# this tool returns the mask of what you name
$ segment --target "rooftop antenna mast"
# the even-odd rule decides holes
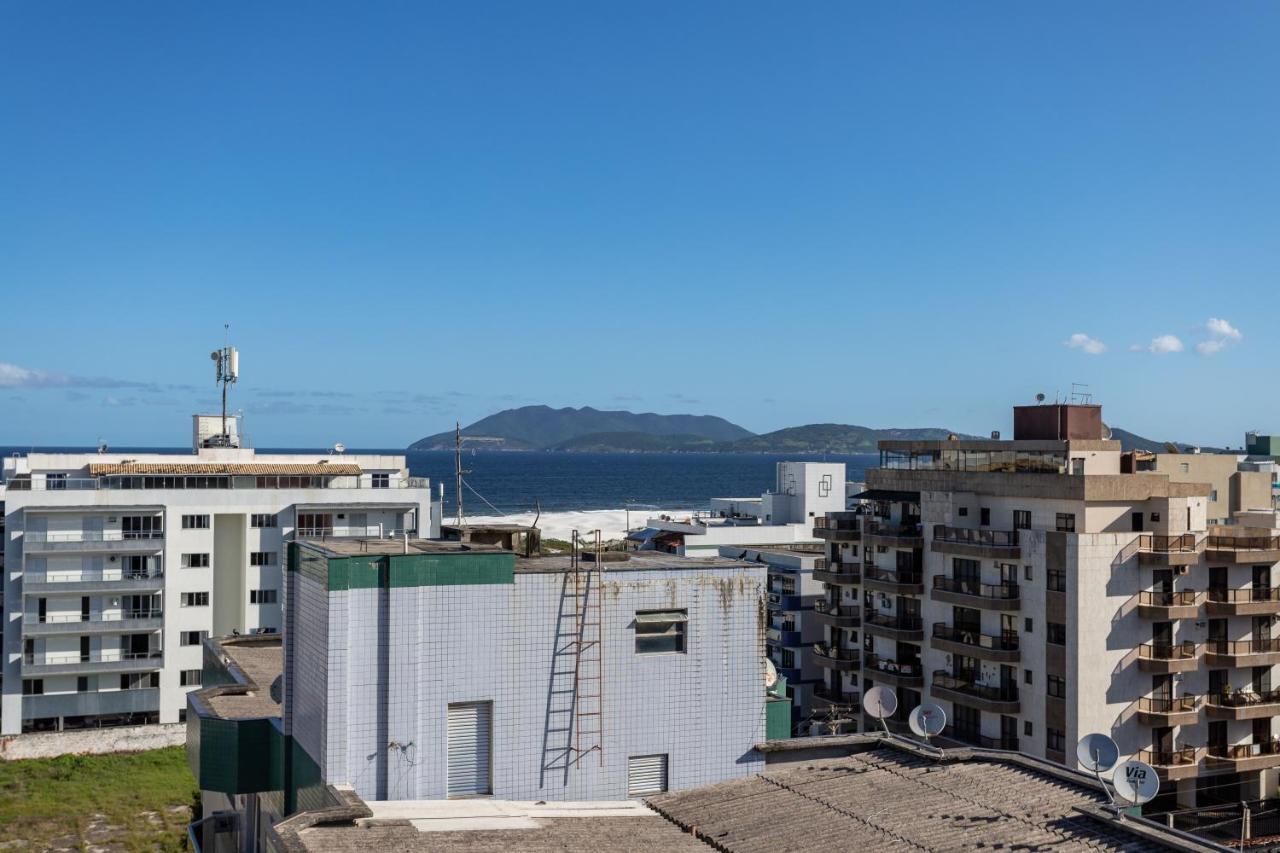
[[[463,469],[461,461],[462,439],[460,428],[460,422],[455,422],[455,484],[457,504],[457,524],[461,529],[465,524],[463,491],[464,481],[464,474],[471,472]]]
[[[239,372],[238,351],[229,344],[229,323],[225,323],[224,328],[224,347],[211,353],[211,358],[216,364],[216,381],[221,387],[221,435],[230,444],[227,426],[227,401],[228,387],[237,381]]]

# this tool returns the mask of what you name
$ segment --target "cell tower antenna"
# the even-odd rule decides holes
[[[211,358],[216,364],[216,381],[221,387],[221,436],[226,444],[230,445],[230,435],[227,428],[227,396],[229,386],[237,382],[239,371],[239,354],[235,347],[229,345],[229,323],[224,323],[224,347],[211,353]]]

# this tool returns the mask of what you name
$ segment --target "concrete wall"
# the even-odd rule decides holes
[[[18,736],[0,737],[0,760],[16,760],[46,758],[75,754],[102,754],[141,751],[183,745],[186,739],[186,724],[168,724],[167,725],[124,727],[30,734]]]

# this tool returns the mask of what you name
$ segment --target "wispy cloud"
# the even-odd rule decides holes
[[[1106,351],[1107,347],[1103,342],[1084,333],[1078,332],[1071,335],[1067,340],[1063,342],[1064,346],[1071,349],[1078,349],[1090,355],[1100,355]]]
[[[1165,334],[1157,337],[1152,340],[1148,347],[1148,351],[1154,354],[1161,355],[1180,352],[1184,350],[1184,344],[1177,336],[1170,334]]]
[[[1208,337],[1196,344],[1195,348],[1198,353],[1205,356],[1213,355],[1221,351],[1229,345],[1241,341],[1243,336],[1239,329],[1233,326],[1229,321],[1219,318],[1209,318],[1204,327]]]
[[[34,368],[26,368],[9,362],[0,362],[0,387],[15,388],[80,388],[152,390],[160,388],[154,383],[149,383],[105,377],[80,377]]]

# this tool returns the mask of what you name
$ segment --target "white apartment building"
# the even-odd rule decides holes
[[[409,477],[403,455],[263,454],[241,447],[235,418],[196,415],[191,453],[34,453],[5,459],[0,496],[4,519],[3,652],[0,734],[145,722],[177,723],[185,713],[187,692],[201,684],[202,642],[208,636],[280,631],[282,623],[284,544],[297,536],[439,536],[440,510],[425,479]]]
[[[660,516],[647,519],[646,528],[630,533],[627,538],[638,543],[641,549],[653,549],[686,556],[717,557],[722,546],[787,546],[797,544],[819,544],[812,531],[816,518],[845,509],[847,496],[845,463],[778,462],[774,488],[756,498],[712,498],[707,510],[680,517]]]
[[[881,467],[868,472],[864,514],[833,513],[815,532],[828,541],[827,593],[815,610],[829,616],[827,646],[848,651],[831,659],[819,700],[854,708],[868,687],[886,685],[899,696],[898,727],[921,702],[937,702],[947,713],[949,738],[976,745],[1021,751],[1075,766],[1075,744],[1085,733],[1102,732],[1116,739],[1123,757],[1138,757],[1156,767],[1163,781],[1160,809],[1271,797],[1280,765],[1275,719],[1280,713],[1280,693],[1271,680],[1280,655],[1274,624],[1280,612],[1280,522],[1275,511],[1236,510],[1229,525],[1208,524],[1209,483],[1178,482],[1167,473],[1123,471],[1119,442],[1104,440],[1099,406],[1054,406],[1015,408],[1015,440],[881,442]]]

